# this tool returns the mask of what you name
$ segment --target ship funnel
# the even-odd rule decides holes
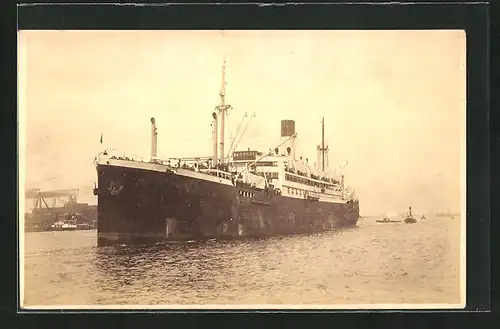
[[[157,130],[156,123],[154,117],[151,117],[151,160],[155,159],[157,156]]]
[[[289,138],[295,134],[295,121],[293,120],[282,120],[281,123],[281,140],[283,141],[287,139],[290,139],[286,142],[282,146],[281,154],[286,155],[292,156],[293,159],[295,159],[295,138]]]

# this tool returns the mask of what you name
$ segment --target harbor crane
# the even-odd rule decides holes
[[[53,202],[51,203],[54,208],[57,198],[68,197],[67,203],[76,203],[77,201],[79,189],[69,189],[46,191],[42,191],[36,187],[31,189],[27,189],[25,193],[25,199],[34,199],[34,209],[42,208],[43,203],[48,210],[50,208],[45,200],[48,198],[52,198]]]

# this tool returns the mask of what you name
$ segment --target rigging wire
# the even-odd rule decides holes
[[[239,132],[243,123],[247,117],[247,112],[245,112],[245,114],[241,121],[240,122],[237,127],[235,138],[233,139],[229,149],[228,150],[226,157],[226,159],[230,157],[229,156],[232,152],[233,151],[233,147],[237,138]]]
[[[249,121],[248,121],[242,134],[241,134],[239,139],[234,148],[235,149],[236,149],[241,141],[242,137],[244,136],[248,128],[250,123],[251,123],[252,119],[256,117],[256,116],[255,112],[252,117],[250,117]]]

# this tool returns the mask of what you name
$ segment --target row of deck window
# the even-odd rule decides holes
[[[225,173],[217,172],[209,172],[209,176],[210,175],[221,178],[227,179],[231,179],[230,175]]]
[[[310,186],[312,186],[331,189],[334,185],[326,183],[321,183],[314,181],[311,180],[307,178],[297,177],[289,174],[285,174],[285,179],[289,181],[298,183]],[[337,187],[333,189],[339,191],[341,189]]]
[[[239,189],[239,194],[245,197],[246,197],[250,198],[254,196],[254,193],[246,191],[240,190]]]
[[[292,195],[305,196],[306,196],[306,192],[308,192],[308,191],[300,189],[289,187],[287,187],[288,194]],[[324,194],[322,194],[322,197],[328,199],[334,199],[337,197]]]
[[[234,152],[233,155],[235,157],[247,156],[251,156],[262,155],[262,153],[257,151],[237,151],[239,152]]]
[[[288,190],[288,194],[293,195],[300,195],[304,196],[305,195],[305,191],[300,189],[292,188],[288,187],[287,190]]]

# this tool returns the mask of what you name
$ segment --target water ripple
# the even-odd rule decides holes
[[[25,305],[125,304],[278,304],[431,303],[459,303],[459,222],[451,219],[427,220],[414,225],[396,224],[375,224],[374,220],[366,219],[355,229],[310,235],[235,241],[216,241],[177,243],[161,243],[151,246],[124,246],[96,247],[96,231],[28,233],[25,240]]]

